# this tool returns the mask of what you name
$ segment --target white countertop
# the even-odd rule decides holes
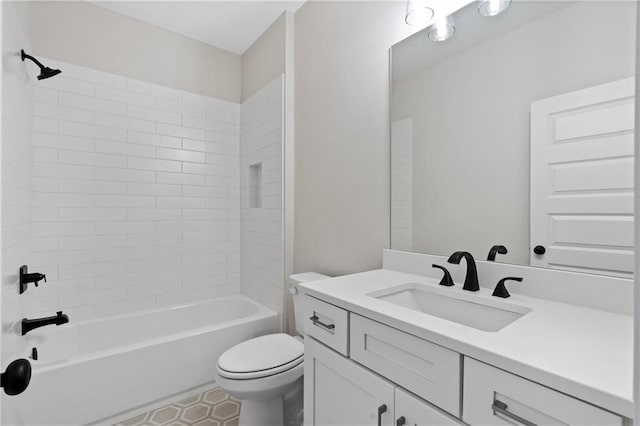
[[[371,292],[407,283],[417,283],[438,287],[439,280],[405,273],[381,269],[302,284],[303,292],[353,312],[441,345],[450,349],[565,393],[577,398],[627,417],[633,417],[633,317],[514,294],[504,301],[533,309],[529,313],[497,332],[486,332],[367,296]],[[474,296],[496,300],[488,289],[481,288]],[[445,288],[454,295],[463,291],[461,285]]]

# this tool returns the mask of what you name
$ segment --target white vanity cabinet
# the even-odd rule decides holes
[[[308,426],[334,425],[339,426],[396,426],[409,425],[413,426],[448,425],[454,426],[462,423],[367,369],[333,351],[322,344],[310,338],[305,341],[305,386],[304,390],[305,406],[304,422]]]
[[[629,419],[548,387],[495,367],[424,339],[307,295],[305,303],[306,316],[310,321],[306,323],[304,392],[305,426],[339,425],[343,426],[376,425],[380,426],[479,425],[505,425],[516,424],[526,426],[563,424],[572,425],[631,426]]]

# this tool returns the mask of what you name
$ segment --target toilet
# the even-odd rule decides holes
[[[219,357],[216,368],[218,377],[217,384],[232,396],[242,401],[238,426],[271,425],[298,424],[301,419],[303,378],[304,367],[303,363],[304,353],[303,336],[304,322],[301,297],[297,287],[300,283],[330,278],[321,274],[312,272],[290,275],[290,289],[293,299],[297,337],[282,333],[272,334],[254,338],[236,345],[226,351]]]

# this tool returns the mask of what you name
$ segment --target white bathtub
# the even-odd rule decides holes
[[[32,361],[33,372],[30,385],[23,394],[11,397],[3,394],[2,405],[2,425],[75,425],[99,422],[124,412],[214,381],[216,361],[221,353],[233,345],[253,337],[278,331],[278,319],[276,313],[243,296],[232,296],[185,305],[107,318],[74,324],[70,317],[70,323],[59,327],[49,326],[32,331],[26,337],[30,346],[38,347],[39,361]]]

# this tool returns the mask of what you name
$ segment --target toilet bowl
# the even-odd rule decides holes
[[[302,337],[295,337],[282,333],[277,333],[254,338],[234,346],[223,353],[218,360],[216,367],[218,377],[217,384],[232,396],[241,401],[239,426],[278,426],[294,424],[301,419],[302,403],[304,345]],[[297,331],[302,334],[303,323],[301,303],[297,287],[300,283],[328,278],[328,276],[315,273],[294,274],[290,278],[290,288],[293,298]]]

